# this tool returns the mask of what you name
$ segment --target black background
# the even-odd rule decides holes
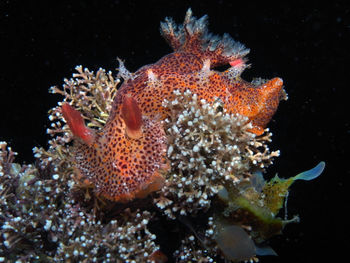
[[[60,97],[48,93],[48,88],[53,85],[61,85],[65,77],[69,78],[78,64],[95,71],[100,67],[110,70],[116,69],[116,56],[126,61],[126,67],[133,72],[145,64],[154,62],[171,51],[159,34],[159,23],[166,16],[172,16],[178,23],[182,22],[187,8],[191,6],[195,16],[209,15],[210,31],[216,34],[228,33],[251,49],[249,60],[253,67],[242,75],[247,80],[257,77],[270,78],[277,76],[283,78],[290,100],[281,103],[278,111],[269,125],[274,134],[271,149],[281,149],[281,156],[268,171],[272,176],[276,171],[282,176],[288,177],[313,167],[321,160],[326,161],[326,170],[321,177],[311,182],[298,182],[293,185],[288,204],[290,215],[297,214],[301,216],[301,223],[288,226],[283,235],[272,240],[272,247],[280,254],[278,258],[263,257],[261,262],[325,262],[327,258],[332,262],[342,258],[345,262],[349,242],[345,233],[349,221],[346,215],[349,205],[345,193],[347,189],[346,180],[350,175],[348,166],[349,128],[348,91],[349,87],[350,5],[338,1],[321,4],[317,2],[296,1],[292,4],[283,2],[271,4],[263,1],[256,3],[245,1],[66,1],[0,1],[0,140],[6,140],[19,154],[17,161],[29,163],[34,161],[31,149],[35,146],[46,146],[47,137],[45,131],[48,126],[47,111],[56,104]]]

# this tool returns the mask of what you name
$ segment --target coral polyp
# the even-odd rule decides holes
[[[267,144],[270,140],[272,134],[268,133],[259,137],[249,131],[252,127],[251,123],[247,117],[237,114],[229,114],[219,98],[212,104],[208,102],[187,90],[183,94],[178,91],[173,92],[177,99],[170,101],[165,101],[163,106],[169,109],[172,114],[165,121],[165,127],[168,137],[169,146],[167,153],[172,167],[166,178],[165,185],[162,189],[160,197],[156,200],[156,204],[165,211],[169,217],[174,218],[176,214],[187,215],[192,215],[201,210],[208,210],[211,205],[212,197],[216,195],[221,187],[227,184],[232,185],[249,181],[252,171],[263,170],[271,164],[274,157],[279,156],[279,151],[270,152]]]
[[[318,177],[324,169],[323,161],[313,169],[287,179],[276,177],[267,181],[266,169],[281,152],[269,149],[272,136],[267,126],[278,107],[280,101],[287,98],[282,79],[278,77],[267,80],[257,78],[250,82],[243,80],[240,75],[247,67],[245,57],[250,51],[226,34],[221,38],[208,32],[207,15],[197,20],[188,9],[183,25],[176,25],[170,17],[161,24],[161,34],[175,51],[152,64],[144,66],[134,73],[129,72],[119,58],[118,74],[101,69],[95,72],[78,65],[72,79],[65,79],[62,88],[53,87],[49,90],[64,97],[50,112],[51,126],[46,132],[51,136],[48,149],[37,147],[33,149],[36,162],[31,165],[22,165],[15,162],[16,153],[4,142],[0,142],[0,262],[165,262],[169,259],[179,262],[257,262],[260,255],[278,255],[267,243],[270,238],[281,233],[288,223],[300,221],[298,216],[281,218],[279,213],[287,201],[290,186],[297,180],[311,180]],[[171,240],[167,243],[162,242],[164,234]],[[218,66],[228,66],[227,70],[219,71]]]

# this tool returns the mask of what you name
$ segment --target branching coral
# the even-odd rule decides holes
[[[54,94],[61,94],[65,99],[49,111],[49,118],[51,122],[51,127],[47,129],[47,133],[53,138],[48,141],[49,145],[49,150],[35,147],[33,150],[36,158],[42,163],[42,167],[46,166],[55,159],[60,166],[69,165],[62,170],[67,171],[72,162],[72,152],[70,151],[69,144],[72,139],[72,135],[68,127],[65,123],[60,107],[62,103],[67,102],[80,110],[89,127],[94,127],[98,129],[102,128],[108,118],[108,114],[110,110],[120,79],[114,79],[111,72],[106,73],[105,69],[100,69],[95,73],[86,68],[84,70],[82,66],[78,66],[74,69],[78,72],[73,74],[73,78],[64,80],[65,83],[61,89],[55,86],[50,88],[50,92]]]
[[[174,219],[176,214],[187,215],[195,215],[198,210],[206,210],[210,208],[211,199],[221,187],[227,184],[232,184],[236,185],[242,181],[249,180],[252,172],[262,170],[272,163],[273,157],[279,156],[279,151],[270,152],[266,143],[270,141],[271,133],[258,137],[248,131],[252,127],[247,117],[236,114],[228,114],[219,99],[212,105],[204,100],[198,101],[197,95],[188,90],[183,94],[175,90],[176,99],[172,101],[165,101],[164,106],[170,109],[171,115],[165,122],[165,127],[168,137],[168,157],[171,162],[171,170],[168,174],[160,197],[155,199],[157,206],[164,210],[169,217]]]
[[[213,221],[213,217],[209,217],[206,225],[205,230],[200,233],[197,232],[189,221],[180,216],[180,220],[191,230],[191,233],[186,235],[184,239],[181,240],[181,244],[179,248],[174,252],[174,256],[178,259],[178,262],[215,262],[215,258],[217,254],[217,248],[214,241],[214,235],[216,231],[216,226]]]
[[[99,262],[103,261],[108,262],[146,262],[151,254],[159,249],[154,243],[155,235],[149,232],[147,225],[151,217],[150,213],[146,211],[142,212],[132,212],[125,210],[123,221],[113,220],[106,224],[103,224],[95,219],[91,214],[86,214],[81,212],[77,213],[72,212],[72,216],[66,216],[68,221],[65,225],[66,229],[61,230],[67,231],[70,238],[64,242],[59,243],[54,259],[55,261],[59,261],[63,259],[90,260],[93,262]]]
[[[148,230],[147,225],[152,217],[151,212],[126,209],[122,211],[122,216],[114,220],[104,223],[97,219],[91,211],[86,211],[72,196],[72,181],[47,167],[43,171],[42,167],[22,166],[13,162],[15,153],[6,148],[6,143],[1,143],[0,160],[1,175],[0,180],[0,218],[1,232],[0,259],[21,262],[27,262],[33,260],[44,262],[49,261],[59,262],[66,261],[116,262],[146,262],[151,254],[160,248],[154,242],[156,236]]]
[[[111,71],[107,72],[101,68],[95,73],[86,68],[84,70],[82,66],[78,66],[75,68],[78,73],[73,74],[73,78],[64,80],[63,90],[55,86],[50,89],[51,93],[58,94],[64,96],[64,101],[68,102],[81,112],[87,121],[89,127],[103,127],[109,115],[112,105],[113,100],[117,91],[117,87],[120,82],[119,78],[115,79],[114,78]],[[54,116],[59,111],[57,106],[50,111],[52,113],[50,119],[52,121],[61,116]]]

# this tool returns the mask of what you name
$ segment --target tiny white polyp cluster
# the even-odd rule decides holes
[[[247,130],[252,127],[247,117],[236,114],[228,114],[220,100],[217,100],[213,103],[208,103],[203,99],[199,101],[197,95],[188,90],[183,93],[174,90],[175,99],[171,101],[164,101],[163,106],[171,111],[170,117],[165,120],[165,127],[168,139],[168,146],[167,155],[171,163],[171,171],[167,174],[165,185],[159,198],[155,199],[158,207],[162,208],[171,219],[178,213],[182,215],[194,214],[199,210],[207,210],[210,206],[210,198],[216,194],[221,186],[229,183],[236,184],[244,180],[249,180],[249,175],[253,170],[262,169],[272,163],[272,158],[278,156],[278,152],[270,152],[266,144],[270,139],[270,134],[258,138]]]

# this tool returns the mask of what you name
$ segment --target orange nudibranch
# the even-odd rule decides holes
[[[283,82],[281,78],[275,78],[271,80],[258,79],[251,82],[244,81],[241,77],[241,73],[247,68],[245,56],[250,50],[232,39],[226,33],[222,38],[209,34],[207,28],[207,16],[197,19],[192,16],[192,11],[188,10],[183,26],[176,26],[172,19],[168,18],[161,25],[161,33],[173,48],[174,52],[163,57],[156,63],[144,66],[132,74],[126,70],[123,64],[120,60],[119,74],[125,81],[118,91],[116,101],[120,103],[127,96],[133,97],[138,103],[143,114],[152,118],[159,117],[164,120],[170,112],[162,106],[164,99],[170,101],[175,99],[173,91],[177,90],[182,93],[188,89],[199,98],[198,102],[203,99],[210,103],[219,98],[229,114],[238,114],[247,116],[253,127],[250,131],[260,136],[277,109],[280,100],[285,99],[285,92],[283,88]],[[228,70],[222,71],[214,70],[220,66],[229,66]]]
[[[124,82],[117,92],[108,121],[103,129],[94,133],[85,126],[81,116],[67,104],[62,106],[62,112],[73,134],[82,140],[77,141],[75,158],[78,170],[94,184],[96,192],[114,201],[128,201],[138,197],[141,198],[152,192],[161,189],[164,180],[160,172],[166,167],[166,156],[167,140],[163,129],[162,122],[170,114],[168,109],[163,106],[164,99],[171,101],[175,99],[174,90],[181,92],[189,90],[198,97],[198,101],[205,101],[211,103],[218,99],[222,101],[224,107],[229,114],[239,114],[247,117],[252,125],[251,132],[260,136],[276,111],[280,101],[285,97],[282,80],[278,77],[267,81],[259,79],[251,82],[244,81],[241,77],[241,73],[247,68],[245,56],[249,53],[249,49],[226,34],[221,38],[208,33],[206,16],[198,19],[192,16],[192,12],[189,8],[186,14],[185,20],[182,26],[177,25],[168,17],[161,25],[161,34],[175,51],[163,57],[156,63],[144,66],[134,73],[128,72],[121,61],[119,67],[119,76],[123,78]],[[220,71],[214,70],[221,66],[230,66],[226,71]]]
[[[110,119],[102,130],[98,131],[93,134],[85,125],[80,113],[67,104],[62,105],[62,113],[70,128],[73,134],[80,139],[75,142],[75,163],[80,175],[94,185],[96,193],[114,201],[125,202],[138,198],[144,198],[149,194],[162,188],[164,181],[162,171],[166,169],[166,140],[164,131],[161,122],[143,118],[139,107],[134,99],[127,96],[123,103],[118,106],[118,110],[113,119]]]

